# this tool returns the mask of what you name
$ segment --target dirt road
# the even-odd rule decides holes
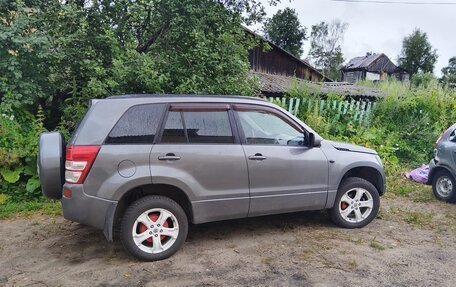
[[[100,231],[67,221],[60,217],[35,216],[27,219],[0,220],[0,285],[9,286],[456,286],[456,256],[456,206],[435,201],[415,203],[404,197],[383,198],[380,217],[364,229],[350,230],[336,228],[323,212],[311,212],[214,223],[191,227],[187,241],[182,249],[170,259],[152,263],[142,263],[127,255],[119,242],[107,243]]]

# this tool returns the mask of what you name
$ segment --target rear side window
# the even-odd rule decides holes
[[[132,107],[124,113],[112,130],[106,140],[106,144],[149,144],[153,143],[156,134],[163,114],[165,105],[163,104],[149,104],[147,105],[140,105]]]
[[[161,141],[163,143],[180,143],[184,142],[191,143],[214,143],[225,144],[234,143],[234,138],[229,118],[228,110],[186,110],[170,111],[165,124]]]

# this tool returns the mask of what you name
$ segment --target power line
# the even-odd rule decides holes
[[[390,1],[374,0],[370,1],[366,0],[331,0],[329,1],[337,2],[358,3],[380,4],[395,4],[416,5],[456,5],[456,2],[427,2],[407,1]]]

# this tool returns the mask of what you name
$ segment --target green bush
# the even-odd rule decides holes
[[[320,110],[317,106],[310,112],[299,111],[298,116],[326,138],[345,141],[373,148],[378,151],[390,173],[398,171],[399,166],[415,167],[430,160],[434,147],[434,143],[441,132],[456,122],[456,90],[444,88],[438,84],[413,86],[408,83],[403,83],[395,81],[388,81],[375,84],[366,82],[361,84],[373,86],[380,89],[385,93],[385,97],[378,100],[367,118],[362,121],[353,121],[355,111],[349,111],[345,114],[340,114],[337,109],[326,109]],[[314,100],[316,96],[305,88],[295,87],[288,92],[288,96],[301,98],[305,101]],[[345,101],[341,97],[329,96],[329,101]]]
[[[19,200],[37,198],[40,194],[40,186],[37,171],[37,162],[38,140],[39,135],[43,130],[43,113],[40,107],[37,112],[36,116],[28,112],[19,112],[9,115],[4,113],[0,115],[0,184],[1,192],[12,196],[8,197],[12,200]]]

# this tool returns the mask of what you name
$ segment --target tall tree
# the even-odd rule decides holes
[[[255,23],[264,18],[265,12],[260,0],[143,0],[139,1],[109,0],[86,1],[82,0],[17,0],[0,6],[0,40],[0,64],[0,110],[25,109],[35,112],[38,103],[42,105],[47,119],[47,127],[52,129],[59,123],[63,111],[65,125],[71,128],[85,109],[89,98],[103,97],[113,93],[196,93],[253,95],[256,85],[249,76],[248,50],[256,41],[246,35],[241,25]]]
[[[432,73],[436,62],[438,57],[437,50],[433,48],[429,41],[426,33],[418,29],[415,29],[412,34],[404,38],[402,45],[402,50],[398,60],[398,64],[412,75],[413,75],[419,72],[428,73]]]
[[[443,75],[442,80],[443,82],[448,84],[449,83],[456,84],[456,57],[453,57],[449,59],[448,66],[443,68],[442,71]]]
[[[295,10],[287,7],[284,10],[280,10],[265,22],[263,29],[266,38],[285,50],[298,57],[300,57],[303,52],[302,46],[305,39],[307,39],[306,34],[306,28],[301,26],[298,16]]]
[[[46,0],[41,3],[37,0],[33,1],[31,0],[28,7],[24,7],[23,1],[1,1],[0,8],[0,103],[5,102],[2,106],[2,112],[10,112],[16,106],[20,104],[31,105],[35,103],[38,98],[44,98],[51,92],[47,84],[49,71],[48,61],[51,61],[52,57],[50,50],[52,45],[45,31],[41,31],[43,14],[38,12]]]
[[[324,22],[323,21],[317,24],[312,26],[310,39],[311,45],[309,53],[309,57],[313,64],[323,72],[327,76],[332,79],[338,79],[340,74],[339,72],[344,60],[341,45],[343,41],[345,32],[348,27],[348,23],[344,23],[339,20],[335,20],[330,23]]]

